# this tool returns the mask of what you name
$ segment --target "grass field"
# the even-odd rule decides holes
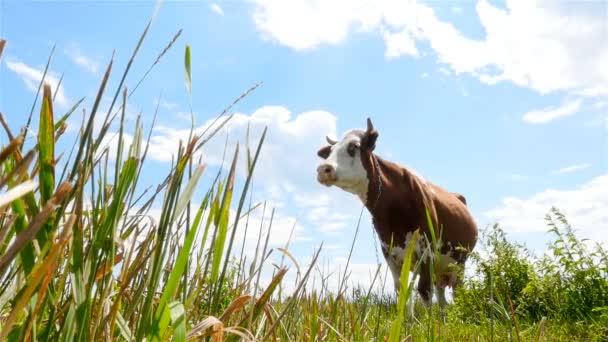
[[[218,115],[212,129],[183,139],[168,174],[152,189],[138,191],[145,169],[148,135],[139,119],[134,132],[125,132],[125,110],[131,88],[121,81],[115,90],[106,89],[111,77],[124,80],[130,68],[116,73],[110,61],[103,76],[94,105],[87,113],[71,150],[61,151],[54,148],[65,133],[69,119],[79,108],[82,99],[67,113],[57,113],[53,105],[54,90],[41,81],[38,100],[27,119],[20,123],[21,131],[11,131],[4,117],[0,116],[7,144],[0,145],[0,341],[196,340],[381,341],[575,341],[608,341],[608,250],[580,239],[557,208],[547,213],[547,229],[554,236],[547,256],[531,257],[525,247],[508,241],[499,225],[487,228],[472,260],[474,274],[467,277],[443,316],[435,305],[430,311],[417,301],[414,320],[406,314],[405,296],[413,290],[412,278],[402,277],[402,292],[398,298],[389,290],[380,295],[369,288],[350,288],[345,285],[340,293],[325,292],[323,284],[313,287],[309,279],[323,250],[322,243],[307,264],[299,265],[286,248],[271,251],[284,257],[285,262],[274,266],[269,260],[268,238],[272,228],[259,235],[256,253],[244,258],[241,245],[235,240],[235,231],[248,228],[248,216],[254,208],[248,196],[266,131],[258,141],[242,146],[229,146],[237,152],[225,158],[227,167],[212,175],[197,158],[197,153],[230,119],[231,105]],[[190,91],[191,54],[188,46],[184,53],[186,91]],[[203,199],[193,203],[193,194],[204,178],[211,181]],[[110,150],[107,145],[110,123],[118,127],[117,147]],[[246,178],[237,180],[237,157],[247,160]],[[108,112],[99,111],[100,99],[108,92],[113,100]],[[295,274],[294,292],[285,292],[286,272]],[[163,204],[159,215],[150,214],[154,203]],[[261,273],[271,270],[271,280],[263,283]],[[32,116],[38,116],[39,127],[29,127]],[[257,85],[236,99],[235,103],[248,96]],[[127,133],[134,138],[129,145],[123,137]],[[173,47],[178,35],[159,56]],[[373,281],[387,278],[379,271]],[[94,129],[94,122],[103,122],[99,130]],[[146,28],[138,44],[145,42]],[[5,43],[0,41],[0,58]]]

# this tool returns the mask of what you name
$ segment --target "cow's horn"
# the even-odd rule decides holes
[[[338,142],[332,139],[328,136],[326,136],[326,138],[327,142],[331,145],[333,145],[337,143]]]
[[[370,118],[367,118],[367,132],[371,132],[374,128],[372,122]]]

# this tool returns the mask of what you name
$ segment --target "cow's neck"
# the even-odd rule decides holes
[[[372,153],[362,162],[367,172],[369,181],[367,196],[367,200],[365,204],[372,217],[375,229],[384,243],[388,243],[391,238],[390,236],[396,233],[395,239],[402,240],[409,231],[414,231],[413,226],[417,226],[419,222],[415,222],[420,215],[414,212],[413,201],[408,201],[409,196],[401,191],[405,189],[395,189],[395,186],[399,187],[405,183],[411,183],[408,178],[415,177],[408,170],[386,160]],[[401,196],[396,194],[401,192]]]
[[[368,186],[366,199],[364,203],[372,215],[378,210],[378,205],[382,200],[386,200],[386,196],[382,199],[382,192],[387,186],[386,172],[382,171],[387,169],[385,161],[372,153],[370,153],[369,158],[363,161],[364,168],[366,169],[368,176]]]

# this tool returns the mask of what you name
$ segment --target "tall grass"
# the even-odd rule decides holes
[[[328,275],[321,274],[321,285],[311,287],[310,280],[322,251],[321,241],[308,265],[300,265],[286,246],[282,248],[268,248],[276,209],[252,201],[251,186],[267,131],[252,145],[224,147],[235,152],[225,160],[227,166],[212,174],[199,157],[200,151],[231,119],[230,110],[260,85],[256,83],[216,116],[205,132],[194,131],[194,116],[189,136],[180,142],[170,168],[155,189],[138,190],[147,156],[151,130],[146,139],[141,118],[136,121],[131,144],[127,144],[126,110],[130,96],[180,37],[180,29],[130,92],[125,82],[153,20],[149,20],[117,85],[108,112],[99,112],[100,103],[115,72],[112,56],[103,75],[91,109],[87,113],[71,151],[57,151],[57,142],[63,138],[70,116],[82,106],[83,98],[65,113],[58,113],[53,104],[53,91],[43,78],[40,83],[42,102],[35,100],[32,113],[40,117],[33,145],[26,144],[31,118],[27,119],[21,131],[14,133],[0,112],[0,119],[7,141],[0,150],[0,341],[75,340],[211,340],[368,341],[504,339],[542,340],[599,339],[607,337],[608,307],[607,253],[600,245],[590,255],[557,210],[548,218],[551,231],[557,237],[552,246],[553,257],[534,263],[496,228],[484,244],[491,249],[487,257],[476,254],[473,259],[478,273],[464,282],[445,318],[433,307],[430,311],[415,301],[415,319],[405,315],[406,301],[414,291],[414,278],[404,271],[399,293],[374,291],[375,285],[387,283],[387,274],[378,267],[368,288],[348,286],[348,264],[339,281],[338,294],[328,290]],[[250,214],[263,211],[254,255],[249,255],[236,239],[237,229],[251,235]],[[192,55],[187,44],[184,55],[185,91],[192,97]],[[243,186],[237,189],[238,158],[246,158]],[[112,149],[102,143],[110,138],[110,127],[118,127],[116,148]],[[287,273],[295,273],[294,291],[284,291]],[[402,270],[410,269],[413,249],[409,248]],[[280,265],[270,264],[270,256],[274,251],[282,256]],[[96,116],[102,115],[100,130],[93,129]],[[349,257],[350,261],[359,228],[357,224]],[[262,272],[272,269],[272,278],[263,280]],[[152,207],[160,204],[160,215],[152,215]],[[209,188],[201,189],[201,179],[208,179]],[[0,57],[7,43],[0,39]],[[204,196],[196,201],[194,194],[201,190]]]

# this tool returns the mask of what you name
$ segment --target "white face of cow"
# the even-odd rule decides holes
[[[328,186],[334,185],[346,191],[350,192],[359,196],[364,203],[366,202],[369,181],[367,172],[362,164],[361,151],[362,139],[364,132],[359,130],[353,130],[345,134],[346,135],[338,142],[334,142],[328,139],[329,145],[324,148],[329,150],[329,154],[319,165],[317,169],[317,180],[322,184]]]

